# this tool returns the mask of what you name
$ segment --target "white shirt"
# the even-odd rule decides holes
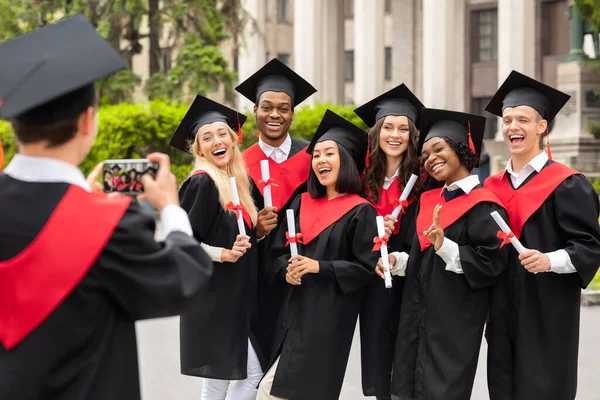
[[[391,185],[395,179],[399,176],[399,168],[398,168],[391,177],[387,177],[387,176],[384,178],[383,189],[387,190]]]
[[[86,180],[82,172],[74,166],[66,162],[50,158],[40,157],[33,157],[16,154],[3,172],[14,179],[26,182],[62,182],[78,186],[91,193],[91,189]],[[174,205],[168,205],[161,211],[160,216],[162,227],[165,237],[170,233],[174,231],[180,231],[192,236],[193,232],[186,212],[181,207]]]
[[[520,187],[527,178],[534,172],[540,172],[548,161],[548,157],[546,151],[541,151],[541,153],[535,157],[524,166],[519,173],[515,172],[512,167],[512,158],[508,163],[505,170],[509,175],[514,187],[516,188]],[[550,262],[550,272],[562,274],[569,273],[573,273],[577,272],[567,252],[563,249],[560,249],[553,252],[545,253],[548,257]]]
[[[274,147],[266,143],[259,136],[258,144],[261,149],[267,157],[272,159],[279,164],[287,160],[291,151],[292,140],[289,133],[286,138],[282,144],[278,147]]]

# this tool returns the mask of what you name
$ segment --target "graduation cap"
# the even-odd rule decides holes
[[[318,127],[312,140],[307,149],[307,153],[312,154],[316,143],[328,140],[332,140],[343,147],[349,154],[356,164],[359,171],[363,171],[365,164],[365,156],[367,148],[368,134],[363,130],[332,111],[327,109]]]
[[[201,95],[197,95],[195,99],[181,122],[169,141],[170,145],[185,152],[189,151],[188,142],[193,141],[199,129],[204,125],[216,122],[225,122],[234,132],[238,132],[238,139],[241,143],[241,127],[247,119],[246,115],[241,114],[234,110]]]
[[[421,111],[424,107],[420,100],[415,96],[405,84],[401,84],[361,106],[353,111],[365,122],[367,126],[371,127],[375,125],[377,121],[386,116],[392,115],[397,116],[407,116],[419,129]]]
[[[422,112],[421,126],[419,139],[418,154],[422,153],[422,149],[425,142],[435,137],[446,137],[451,138],[464,144],[471,149],[474,154],[481,155],[486,118],[479,115],[460,112],[437,109],[432,109],[424,108]]]
[[[292,101],[292,107],[297,106],[317,91],[313,86],[281,61],[276,58],[274,58],[234,89],[255,104],[260,96],[262,94],[268,91],[283,92],[289,95]]]
[[[96,95],[94,82],[110,75],[126,67],[122,59],[112,47],[99,35],[91,24],[80,14],[0,44],[0,118],[16,118],[23,123],[32,124],[47,124],[76,116],[92,105]]]
[[[111,171],[112,170],[116,169],[120,171],[121,169],[121,167],[119,165],[115,164],[111,167]]]

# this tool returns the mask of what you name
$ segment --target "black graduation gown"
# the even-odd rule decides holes
[[[246,223],[246,232],[251,238],[252,247],[235,263],[215,263],[215,267],[207,288],[190,311],[181,315],[180,324],[181,350],[181,368],[183,374],[225,380],[239,380],[247,378],[248,339],[250,335],[250,322],[256,295],[257,259],[257,251],[255,231]],[[180,190],[180,200],[182,207],[188,212],[196,240],[214,247],[231,248],[239,232],[235,213],[224,209],[219,202],[219,195],[216,185],[209,175],[202,173],[193,176],[186,180]]]
[[[285,282],[275,281],[269,282],[265,275],[265,267],[270,261],[271,237],[273,233],[265,237],[258,243],[258,250],[259,258],[257,304],[256,311],[253,316],[252,329],[259,346],[255,349],[264,370],[267,368],[270,355],[273,349],[273,343],[277,317],[283,297]],[[306,192],[306,182],[308,173],[302,182],[297,182],[297,187],[293,193],[289,193],[289,197],[285,204],[278,209],[278,221],[280,225],[286,218],[286,211],[295,197],[300,194]],[[254,177],[260,179],[260,173],[255,173],[253,179],[251,176],[253,198],[258,210],[264,209],[264,199]],[[292,138],[292,144],[288,159],[289,160],[300,152],[305,150],[310,142],[300,139]],[[306,161],[310,165],[310,158]]]
[[[365,288],[360,313],[361,365],[361,373],[363,393],[366,396],[389,396],[390,392],[393,359],[400,314],[405,277],[393,276],[393,285],[391,289],[386,289],[384,282],[377,274],[370,286]],[[388,252],[400,251],[410,254],[412,242],[416,234],[415,220],[417,207],[416,202],[411,202],[400,216],[400,224],[398,233],[391,236],[388,243]],[[390,210],[381,210],[378,214],[391,214]],[[397,181],[392,184],[397,186]]]
[[[491,211],[497,211],[506,219],[506,212],[497,204],[485,201],[475,205],[444,230],[444,236],[458,243],[463,274],[446,271],[446,264],[436,253],[432,245],[422,251],[418,237],[414,239],[406,274],[406,280],[395,353],[392,386],[392,393],[401,399],[454,400],[464,400],[470,398],[475,375],[484,326],[487,315],[490,289],[498,280],[505,268],[508,254],[507,247],[499,248],[501,241],[497,238],[498,227],[490,216]],[[434,212],[433,207],[427,210],[419,210],[430,215]],[[479,189],[475,187],[469,196]],[[445,207],[449,207],[454,198]]]
[[[306,245],[298,244],[298,254],[320,261],[320,274],[305,274],[299,287],[285,283],[285,294],[279,315],[271,364],[280,357],[271,392],[275,396],[293,400],[331,400],[338,399],[341,389],[361,303],[362,289],[372,281],[379,253],[372,251],[373,239],[376,235],[376,211],[370,204],[364,203],[356,206],[331,224]],[[286,240],[287,222],[283,222],[273,239],[272,254],[276,261],[270,265],[269,272],[276,275],[272,278],[284,282],[290,251],[285,245]],[[301,227],[301,196],[297,196],[289,207],[294,210],[297,230]],[[325,219],[331,211],[323,208],[317,214]],[[335,198],[330,205],[336,208]]]
[[[0,399],[35,400],[41,399],[132,400],[140,398],[136,342],[134,320],[176,315],[188,308],[207,281],[212,269],[212,263],[194,239],[181,232],[172,232],[162,244],[154,241],[155,222],[152,214],[145,212],[135,200],[127,209],[95,263],[79,283],[36,329],[9,351],[0,345]],[[10,260],[32,244],[71,185],[64,183],[29,183],[16,180],[6,175],[0,175],[0,261]],[[74,254],[69,242],[64,241],[65,257]],[[80,219],[75,214],[73,224]]]
[[[592,186],[583,175],[575,175],[564,179],[523,226],[520,237],[521,243],[526,247],[545,253],[561,249],[566,250],[578,273],[560,274],[551,272],[531,274],[519,262],[517,252],[512,247],[509,259],[507,291],[497,301],[492,309],[497,315],[504,310],[504,318],[500,318],[500,322],[491,320],[489,329],[490,341],[488,360],[488,375],[490,395],[493,400],[500,399],[527,400],[531,399],[560,400],[574,399],[576,395],[578,358],[581,289],[587,287],[597,271],[600,258],[600,228],[598,224],[599,206],[598,196]],[[535,172],[517,190],[539,184],[534,180]],[[554,162],[549,161],[545,168]]]

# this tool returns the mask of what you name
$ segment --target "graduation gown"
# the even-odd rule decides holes
[[[360,325],[361,351],[361,371],[363,394],[367,396],[389,396],[395,343],[400,315],[400,310],[405,278],[398,276],[393,276],[393,285],[391,289],[386,289],[382,279],[377,274],[370,285],[365,289],[359,317]],[[416,233],[415,225],[417,205],[413,200],[409,198],[408,205],[400,215],[393,234],[389,239],[388,248],[389,253],[396,251],[410,253],[412,241]],[[383,216],[390,215],[396,206],[401,193],[397,177],[387,189],[381,188],[379,200],[375,206],[378,215]]]
[[[248,339],[250,335],[250,322],[256,296],[257,262],[256,238],[249,215],[244,212],[246,231],[251,238],[252,247],[235,263],[215,263],[215,267],[207,288],[190,311],[181,315],[180,324],[181,350],[181,369],[183,374],[225,380],[239,380],[247,378]],[[180,201],[182,206],[188,213],[195,238],[200,242],[216,247],[231,248],[239,232],[235,213],[224,209],[219,202],[219,194],[213,179],[207,173],[197,173],[185,181],[180,190]]]
[[[275,338],[275,350],[271,359],[271,364],[280,357],[271,392],[275,396],[293,400],[331,400],[338,399],[341,389],[361,302],[362,289],[372,281],[378,256],[377,252],[373,252],[373,239],[376,235],[375,210],[367,201],[356,195],[347,195],[329,201],[325,198],[312,200],[306,192],[294,200],[290,207],[295,211],[296,228],[302,235],[304,244],[298,244],[298,253],[319,262],[320,272],[303,276],[301,285],[295,286],[285,283],[285,294],[280,311]],[[269,269],[271,278],[284,282],[289,257],[289,247],[285,246],[287,223],[283,222],[273,241],[273,255],[277,256]]]
[[[395,353],[392,387],[392,393],[401,399],[462,400],[470,398],[475,375],[484,325],[487,315],[490,289],[498,280],[505,268],[508,254],[507,247],[499,250],[501,241],[497,236],[498,228],[489,214],[496,210],[505,218],[506,214],[495,196],[479,185],[469,193],[446,202],[439,188],[421,194],[417,222],[417,236],[413,243],[406,273],[406,280]],[[422,233],[431,226],[433,210],[437,203],[443,204],[440,220],[445,236],[458,244],[463,275],[446,270],[446,264]]]
[[[261,184],[262,178],[260,164],[261,160],[269,160],[270,177],[277,186],[271,186],[273,205],[277,210],[279,225],[286,217],[286,210],[297,195],[306,192],[306,182],[311,161],[311,155],[305,152],[309,142],[301,139],[292,138],[291,149],[287,160],[279,164],[267,157],[257,143],[246,150],[242,153],[246,166],[247,171],[252,181],[252,196],[259,211],[264,208],[263,188]],[[283,296],[285,282],[275,281],[269,282],[265,275],[265,266],[269,263],[272,233],[258,242],[259,266],[259,271],[257,299],[257,307],[252,322],[252,330],[256,337],[258,344],[256,351],[262,366],[265,371],[273,348],[273,338],[277,317]]]
[[[491,399],[534,399],[557,400],[575,399],[576,394],[578,358],[580,306],[581,289],[587,287],[598,269],[600,254],[599,200],[596,192],[584,176],[559,163],[549,161],[541,171],[533,174],[517,189],[513,188],[508,174],[500,174],[488,179],[485,184],[504,201],[510,214],[511,228],[524,246],[545,253],[562,249],[566,250],[577,273],[559,274],[552,272],[531,274],[519,263],[517,251],[512,248],[509,260],[507,290],[494,306],[499,321],[491,320],[489,329],[490,343],[488,362],[489,384]]]
[[[90,194],[77,186],[64,183],[28,183],[0,174],[0,339],[0,398],[26,400],[48,399],[127,400],[140,399],[136,341],[134,321],[143,319],[176,315],[187,309],[207,282],[212,269],[211,261],[193,238],[181,232],[171,232],[161,244],[154,240],[155,225],[153,215],[142,210],[138,203],[129,198],[107,199],[103,194]]]

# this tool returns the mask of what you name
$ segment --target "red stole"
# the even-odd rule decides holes
[[[504,204],[508,213],[510,222],[509,226],[516,237],[520,238],[523,226],[527,221],[542,205],[556,188],[566,179],[571,176],[580,173],[558,162],[554,162],[545,167],[528,182],[515,190],[511,186],[509,174],[504,171],[490,177],[485,181],[484,186],[497,195]]]
[[[303,193],[301,198],[300,215],[300,230],[305,246],[322,232],[342,217],[348,212],[360,204],[370,204],[368,201],[356,194],[350,194],[329,200],[325,197],[317,199],[313,199],[308,193]]]
[[[0,340],[6,349],[10,350],[20,343],[50,315],[76,287],[95,263],[130,204],[132,198],[127,196],[110,198],[103,194],[91,194],[79,187],[72,185],[60,202],[41,231],[31,244],[11,260],[0,261]]]
[[[429,229],[433,222],[433,210],[437,204],[441,204],[442,208],[440,212],[440,224],[443,230],[447,228],[455,222],[477,204],[483,202],[491,202],[503,206],[501,202],[495,194],[484,188],[475,188],[468,194],[462,195],[448,202],[447,203],[442,193],[442,189],[435,189],[422,193],[420,199],[420,209],[417,218],[417,234],[421,247],[421,251],[427,249],[431,244],[423,232]],[[490,215],[489,217],[491,224],[495,224]]]
[[[244,207],[240,205],[242,209],[241,208],[243,218],[247,226],[252,230],[253,226],[251,218],[249,214]],[[190,179],[193,176],[200,174],[205,174],[209,176],[210,178],[210,174],[206,171],[202,170],[196,170],[190,175]],[[237,211],[236,213],[236,219],[237,217]]]
[[[378,202],[374,205],[377,211],[379,216],[384,216],[391,215],[394,209],[399,205],[398,203],[401,193],[401,191],[398,183],[399,177],[396,177],[391,184],[388,189],[381,188]],[[394,234],[398,234],[401,222],[402,215],[402,211],[398,217],[398,223],[394,227]],[[407,201],[407,206],[413,203],[413,198],[409,198]]]
[[[277,186],[271,185],[271,193],[273,206],[279,211],[290,199],[293,194],[308,178],[309,169],[311,166],[311,155],[306,152],[306,147],[285,161],[279,164],[269,157],[266,156],[258,144],[258,142],[242,153],[248,173],[259,189],[260,193],[264,195],[263,190],[260,161],[265,160],[269,160],[269,167],[270,177]]]

